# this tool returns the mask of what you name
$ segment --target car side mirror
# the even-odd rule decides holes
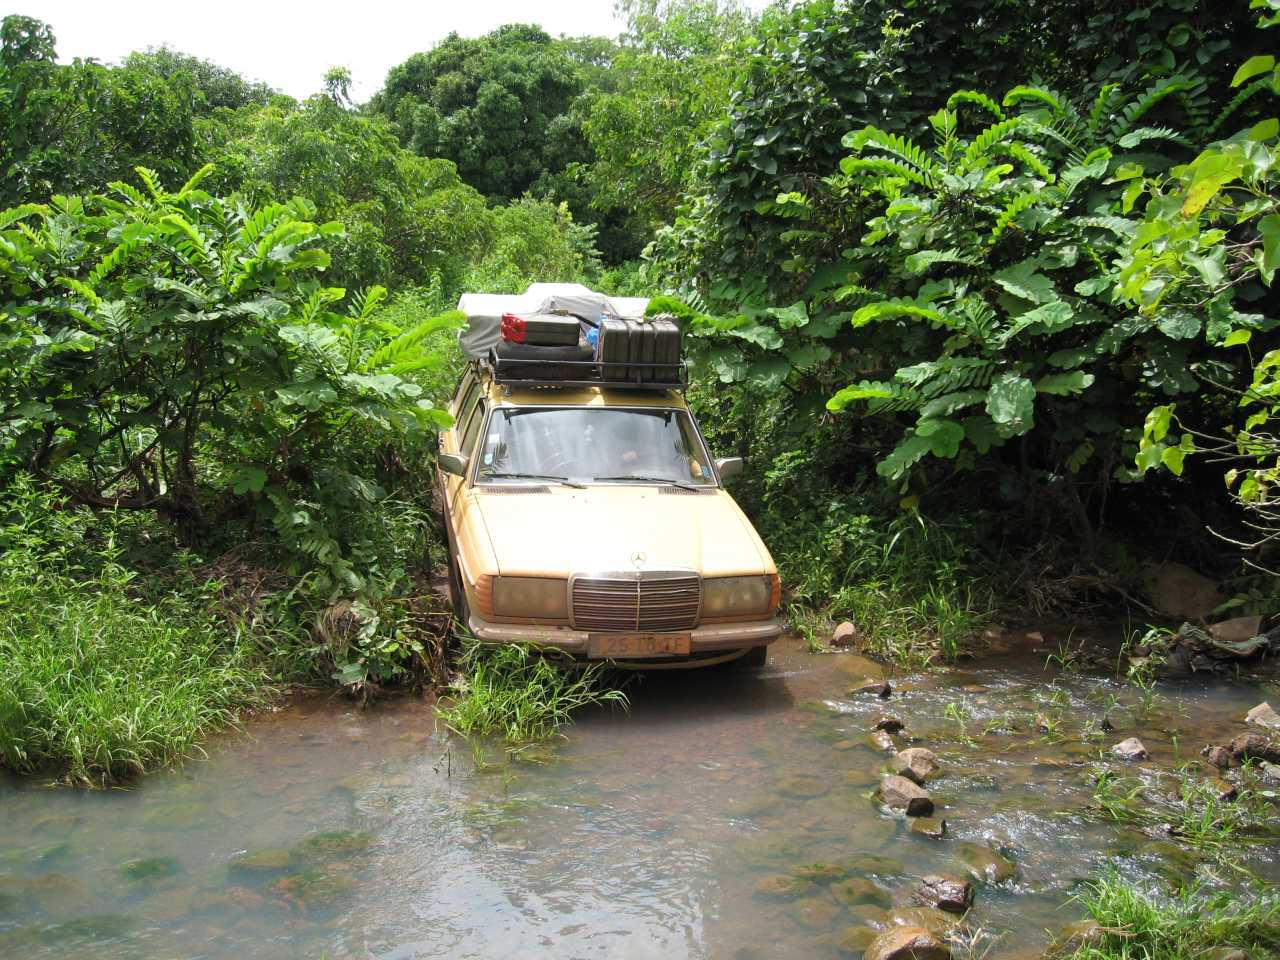
[[[440,468],[443,472],[461,477],[465,477],[469,459],[466,455],[451,453],[439,453],[437,460]]]
[[[744,460],[740,457],[729,457],[714,460],[717,473],[722,481],[742,473],[744,469]]]

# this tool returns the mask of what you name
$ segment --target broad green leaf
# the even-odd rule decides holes
[[[1249,342],[1252,336],[1252,331],[1247,329],[1238,329],[1230,332],[1225,338],[1223,342],[1223,347],[1228,347],[1245,344]]]
[[[929,438],[930,452],[936,456],[949,459],[955,456],[965,435],[964,428],[957,422],[945,419],[922,419],[915,427],[917,436]]]
[[[773,328],[758,324],[752,324],[734,328],[728,331],[730,335],[747,341],[767,350],[773,350],[782,346],[783,339],[780,333]]]
[[[799,301],[785,308],[773,308],[767,312],[777,320],[779,328],[785,330],[793,329],[805,326],[809,320],[808,312],[803,301]]]
[[[1065,395],[1078,394],[1091,386],[1095,379],[1094,375],[1078,371],[1072,371],[1063,373],[1049,374],[1036,381],[1035,386],[1036,392],[1054,395]]]
[[[1167,434],[1172,420],[1174,407],[1170,404],[1156,407],[1149,411],[1144,422],[1144,437],[1148,437],[1152,440],[1157,441],[1163,440]]]
[[[1017,297],[1037,303],[1044,303],[1054,298],[1054,289],[1051,279],[1037,272],[1038,262],[1033,258],[1018,263],[993,274],[994,281],[1008,292]]]
[[[1017,427],[1023,432],[1033,424],[1034,401],[1036,389],[1032,382],[1014,372],[1006,372],[994,381],[989,388],[985,408],[995,423]]]
[[[1248,139],[1259,141],[1265,141],[1273,138],[1280,134],[1280,119],[1274,118],[1269,118],[1254,125],[1250,130],[1248,134]]]
[[[1231,82],[1231,87],[1237,87],[1256,76],[1272,70],[1275,66],[1275,58],[1271,55],[1255,55],[1247,60],[1237,70]]]
[[[1157,325],[1159,330],[1167,336],[1173,339],[1182,340],[1191,339],[1199,334],[1202,326],[1200,318],[1192,311],[1180,308],[1165,309],[1160,312]]]
[[[266,485],[267,473],[259,467],[247,464],[236,467],[232,473],[232,489],[234,494],[243,494],[247,492],[261,492]]]
[[[1263,246],[1260,264],[1262,278],[1266,284],[1270,285],[1276,270],[1280,263],[1280,215],[1272,214],[1262,218],[1259,222],[1258,228],[1263,240]]]
[[[878,464],[876,469],[878,474],[891,480],[899,479],[908,469],[931,451],[933,446],[929,438],[913,435],[901,441],[894,450]]]
[[[1025,330],[1043,324],[1043,334],[1053,334],[1066,329],[1073,324],[1074,312],[1069,304],[1059,299],[1022,313],[1017,317],[1013,324],[1000,338],[1001,344],[1005,344]]]

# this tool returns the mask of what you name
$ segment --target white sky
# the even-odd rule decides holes
[[[299,99],[321,90],[324,71],[334,65],[347,66],[353,74],[352,99],[363,102],[381,87],[388,70],[415,52],[426,50],[452,32],[477,37],[507,22],[534,22],[551,34],[617,36],[623,26],[613,13],[613,0],[410,0],[400,3],[377,0],[295,2],[291,0],[228,0],[200,4],[181,0],[7,0],[5,13],[22,13],[53,25],[60,62],[88,56],[105,63],[116,63],[131,51],[166,45],[235,70],[251,80],[261,80]]]

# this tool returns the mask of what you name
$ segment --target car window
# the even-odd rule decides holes
[[[484,418],[484,403],[475,402],[460,423],[462,424],[462,432],[459,447],[460,452],[466,455],[471,454],[480,425]]]
[[[478,476],[479,481],[516,482],[525,477],[559,477],[587,483],[648,482],[712,485],[715,481],[700,438],[687,412],[673,409],[577,408],[502,408],[495,412],[484,439]]]

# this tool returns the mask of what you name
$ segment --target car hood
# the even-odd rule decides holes
[[[481,487],[474,492],[501,574],[564,576],[578,572],[691,569],[708,576],[775,571],[770,555],[732,497],[718,489],[698,493],[662,492],[663,487],[595,486],[581,490],[560,486],[543,493],[497,493]]]

